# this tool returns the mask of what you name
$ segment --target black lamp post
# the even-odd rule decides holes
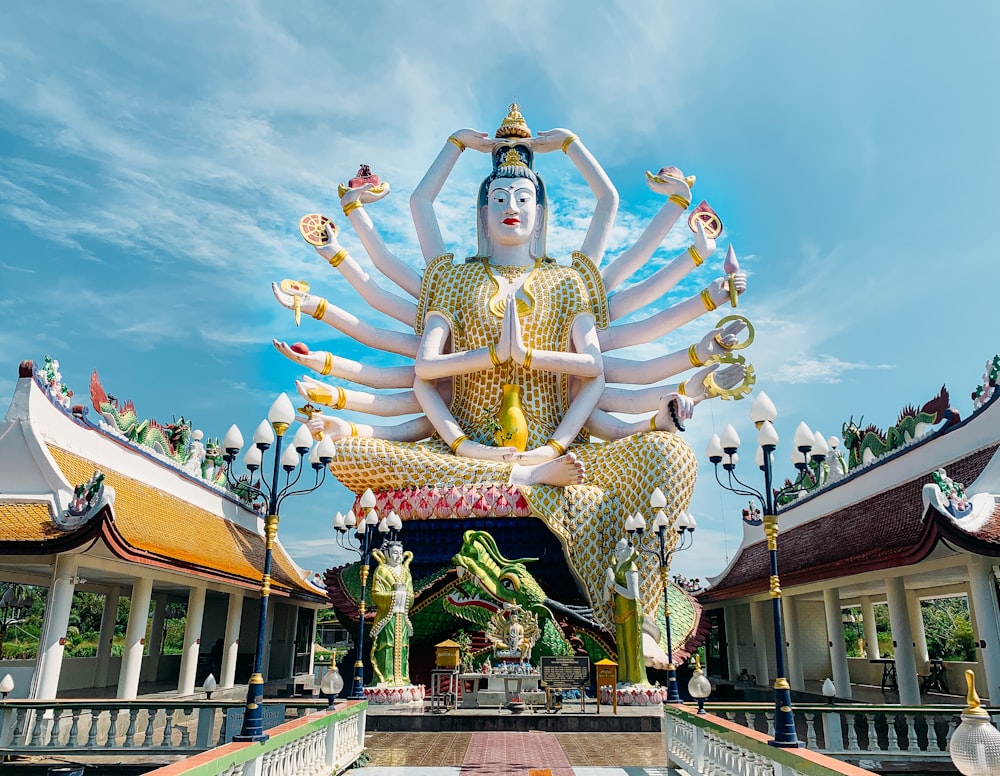
[[[19,622],[27,615],[34,603],[34,599],[27,587],[19,584],[11,583],[3,586],[3,592],[0,596],[0,659],[2,659],[3,646],[9,627]]]
[[[237,741],[264,741],[270,737],[263,731],[263,688],[262,667],[271,579],[272,553],[278,527],[280,506],[287,497],[312,492],[325,481],[327,467],[336,453],[331,438],[325,437],[313,448],[313,439],[307,427],[302,424],[294,435],[291,444],[283,453],[282,448],[285,435],[295,418],[294,406],[286,395],[282,393],[271,406],[267,420],[260,423],[253,436],[254,445],[244,455],[244,463],[250,475],[245,481],[237,480],[232,473],[233,464],[243,444],[243,436],[234,424],[223,439],[224,460],[227,464],[226,471],[229,487],[246,496],[267,499],[267,514],[264,519],[265,551],[256,647],[253,670],[248,686],[244,718],[240,734],[233,738]],[[263,454],[274,444],[271,477],[254,484],[252,480],[261,469]],[[308,453],[308,467],[314,471],[314,483],[302,489],[295,489],[307,463]],[[280,482],[280,470],[284,470],[284,484]]]
[[[681,699],[678,691],[673,651],[668,590],[669,586],[669,564],[674,553],[687,549],[692,545],[696,522],[690,514],[682,511],[675,522],[676,540],[668,548],[666,539],[667,531],[670,522],[665,513],[666,499],[660,488],[655,488],[650,498],[650,505],[655,510],[653,528],[658,540],[658,549],[642,547],[646,526],[645,519],[639,512],[626,520],[625,526],[630,544],[642,552],[656,557],[660,571],[663,586],[665,627],[667,643],[668,665],[667,703],[680,703]]]
[[[794,435],[795,450],[792,454],[792,461],[799,473],[794,483],[778,491],[773,490],[772,455],[778,443],[778,436],[772,424],[778,412],[766,393],[761,392],[751,406],[750,417],[758,430],[757,464],[764,474],[764,491],[760,492],[737,478],[734,471],[738,460],[739,437],[733,426],[727,425],[721,437],[713,435],[708,447],[708,458],[714,464],[716,480],[725,490],[757,500],[763,509],[763,523],[768,546],[770,565],[770,592],[772,607],[777,677],[773,685],[775,694],[775,737],[769,743],[774,746],[791,748],[805,745],[797,739],[785,664],[785,642],[777,558],[778,517],[776,513],[776,503],[785,496],[803,489],[805,485],[815,481],[813,472],[817,472],[829,449],[825,440],[820,433],[813,434],[804,423],[800,423]],[[727,474],[727,481],[723,482],[719,474],[719,463]]]
[[[337,540],[340,547],[358,554],[361,562],[360,572],[361,590],[359,598],[359,625],[354,680],[349,699],[364,700],[364,671],[363,648],[367,585],[370,568],[371,553],[387,540],[394,541],[403,527],[401,519],[393,510],[380,519],[376,508],[376,498],[370,488],[362,494],[359,504],[364,513],[359,519],[351,509],[346,516],[338,512],[333,521],[333,527],[337,533]]]

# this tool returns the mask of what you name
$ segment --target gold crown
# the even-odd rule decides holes
[[[528,127],[522,115],[518,104],[515,102],[510,105],[508,114],[503,120],[500,127],[496,131],[495,138],[531,138],[531,131]]]
[[[526,167],[528,166],[517,151],[511,147],[500,161],[498,167]]]

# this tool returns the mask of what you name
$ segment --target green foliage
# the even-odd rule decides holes
[[[929,656],[933,659],[972,662],[976,661],[976,654],[968,602],[965,596],[921,601],[921,607]]]

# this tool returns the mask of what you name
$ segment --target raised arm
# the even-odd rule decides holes
[[[313,433],[322,432],[337,440],[352,437],[364,437],[401,442],[412,442],[427,438],[434,430],[427,418],[421,416],[392,426],[373,425],[352,422],[336,416],[315,412],[306,424]]]
[[[380,393],[372,393],[335,386],[308,378],[304,378],[295,382],[298,393],[308,401],[338,410],[352,410],[382,417],[394,417],[419,413],[423,411],[412,390],[388,394]]]
[[[617,191],[601,166],[578,137],[566,129],[558,128],[545,132],[540,132],[537,137],[528,140],[535,153],[546,153],[559,149],[563,150],[584,178],[594,194],[597,201],[588,231],[580,250],[597,266],[603,257],[618,208],[619,198]]]
[[[392,317],[412,329],[414,325],[416,307],[414,303],[395,295],[379,286],[340,243],[335,230],[328,223],[326,227],[327,241],[323,246],[315,246],[316,251],[333,267],[338,270],[351,285],[371,307]]]
[[[325,298],[309,294],[295,295],[283,292],[277,284],[272,284],[272,290],[277,300],[288,309],[294,309],[296,296],[300,299],[300,308],[302,312],[324,322],[356,340],[375,349],[411,357],[415,357],[419,340],[416,335],[379,328],[361,321],[357,317],[338,307],[329,303]]]
[[[274,347],[289,359],[323,375],[329,375],[377,389],[408,388],[413,385],[415,375],[413,366],[385,367],[374,367],[334,355],[328,351],[308,351],[303,353],[282,341],[272,340]]]
[[[433,204],[462,152],[467,148],[490,153],[496,142],[485,134],[471,129],[464,129],[456,132],[445,142],[444,146],[410,197],[410,208],[422,253],[425,262],[429,262],[447,252],[434,209]]]
[[[691,200],[690,187],[686,181],[677,177],[646,174],[647,184],[651,190],[669,198],[644,231],[635,244],[614,259],[601,273],[606,287],[609,291],[618,287],[640,267],[646,263],[661,243],[682,213],[689,207]]]

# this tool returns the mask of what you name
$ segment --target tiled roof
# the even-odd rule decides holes
[[[19,501],[0,503],[0,526],[2,526],[2,536],[4,541],[34,541],[58,538],[63,534],[52,521],[50,506],[43,502],[32,502]]]
[[[105,539],[115,552],[125,559],[149,565],[188,570],[202,576],[219,578],[249,587],[260,585],[265,550],[263,540],[258,534],[184,500],[116,471],[112,471],[74,453],[49,445],[48,450],[70,483],[86,482],[98,468],[105,472],[105,484],[115,490],[116,496],[112,510],[113,518],[106,520],[103,530]],[[293,588],[300,594],[305,592],[319,598],[317,593],[296,578],[293,563],[277,545],[273,553],[272,592],[285,595]],[[34,534],[23,537],[35,541],[64,534],[57,530],[51,531],[35,525]]]
[[[928,508],[928,519],[935,521],[941,536],[965,550],[991,556],[1000,556],[1000,503],[994,507],[990,517],[974,531],[966,530],[962,520],[954,520],[933,507]]]
[[[779,575],[782,587],[914,563],[925,557],[933,548],[938,538],[937,521],[923,520],[922,487],[932,480],[930,471],[904,483],[833,513],[778,533]],[[761,541],[743,549],[737,561],[728,574],[709,590],[697,597],[700,602],[706,603],[764,591],[769,587],[769,556],[766,541]],[[997,450],[998,444],[983,449],[947,466],[948,475],[958,482],[969,483],[975,481]],[[779,513],[779,528],[781,514],[789,514],[794,507]]]

